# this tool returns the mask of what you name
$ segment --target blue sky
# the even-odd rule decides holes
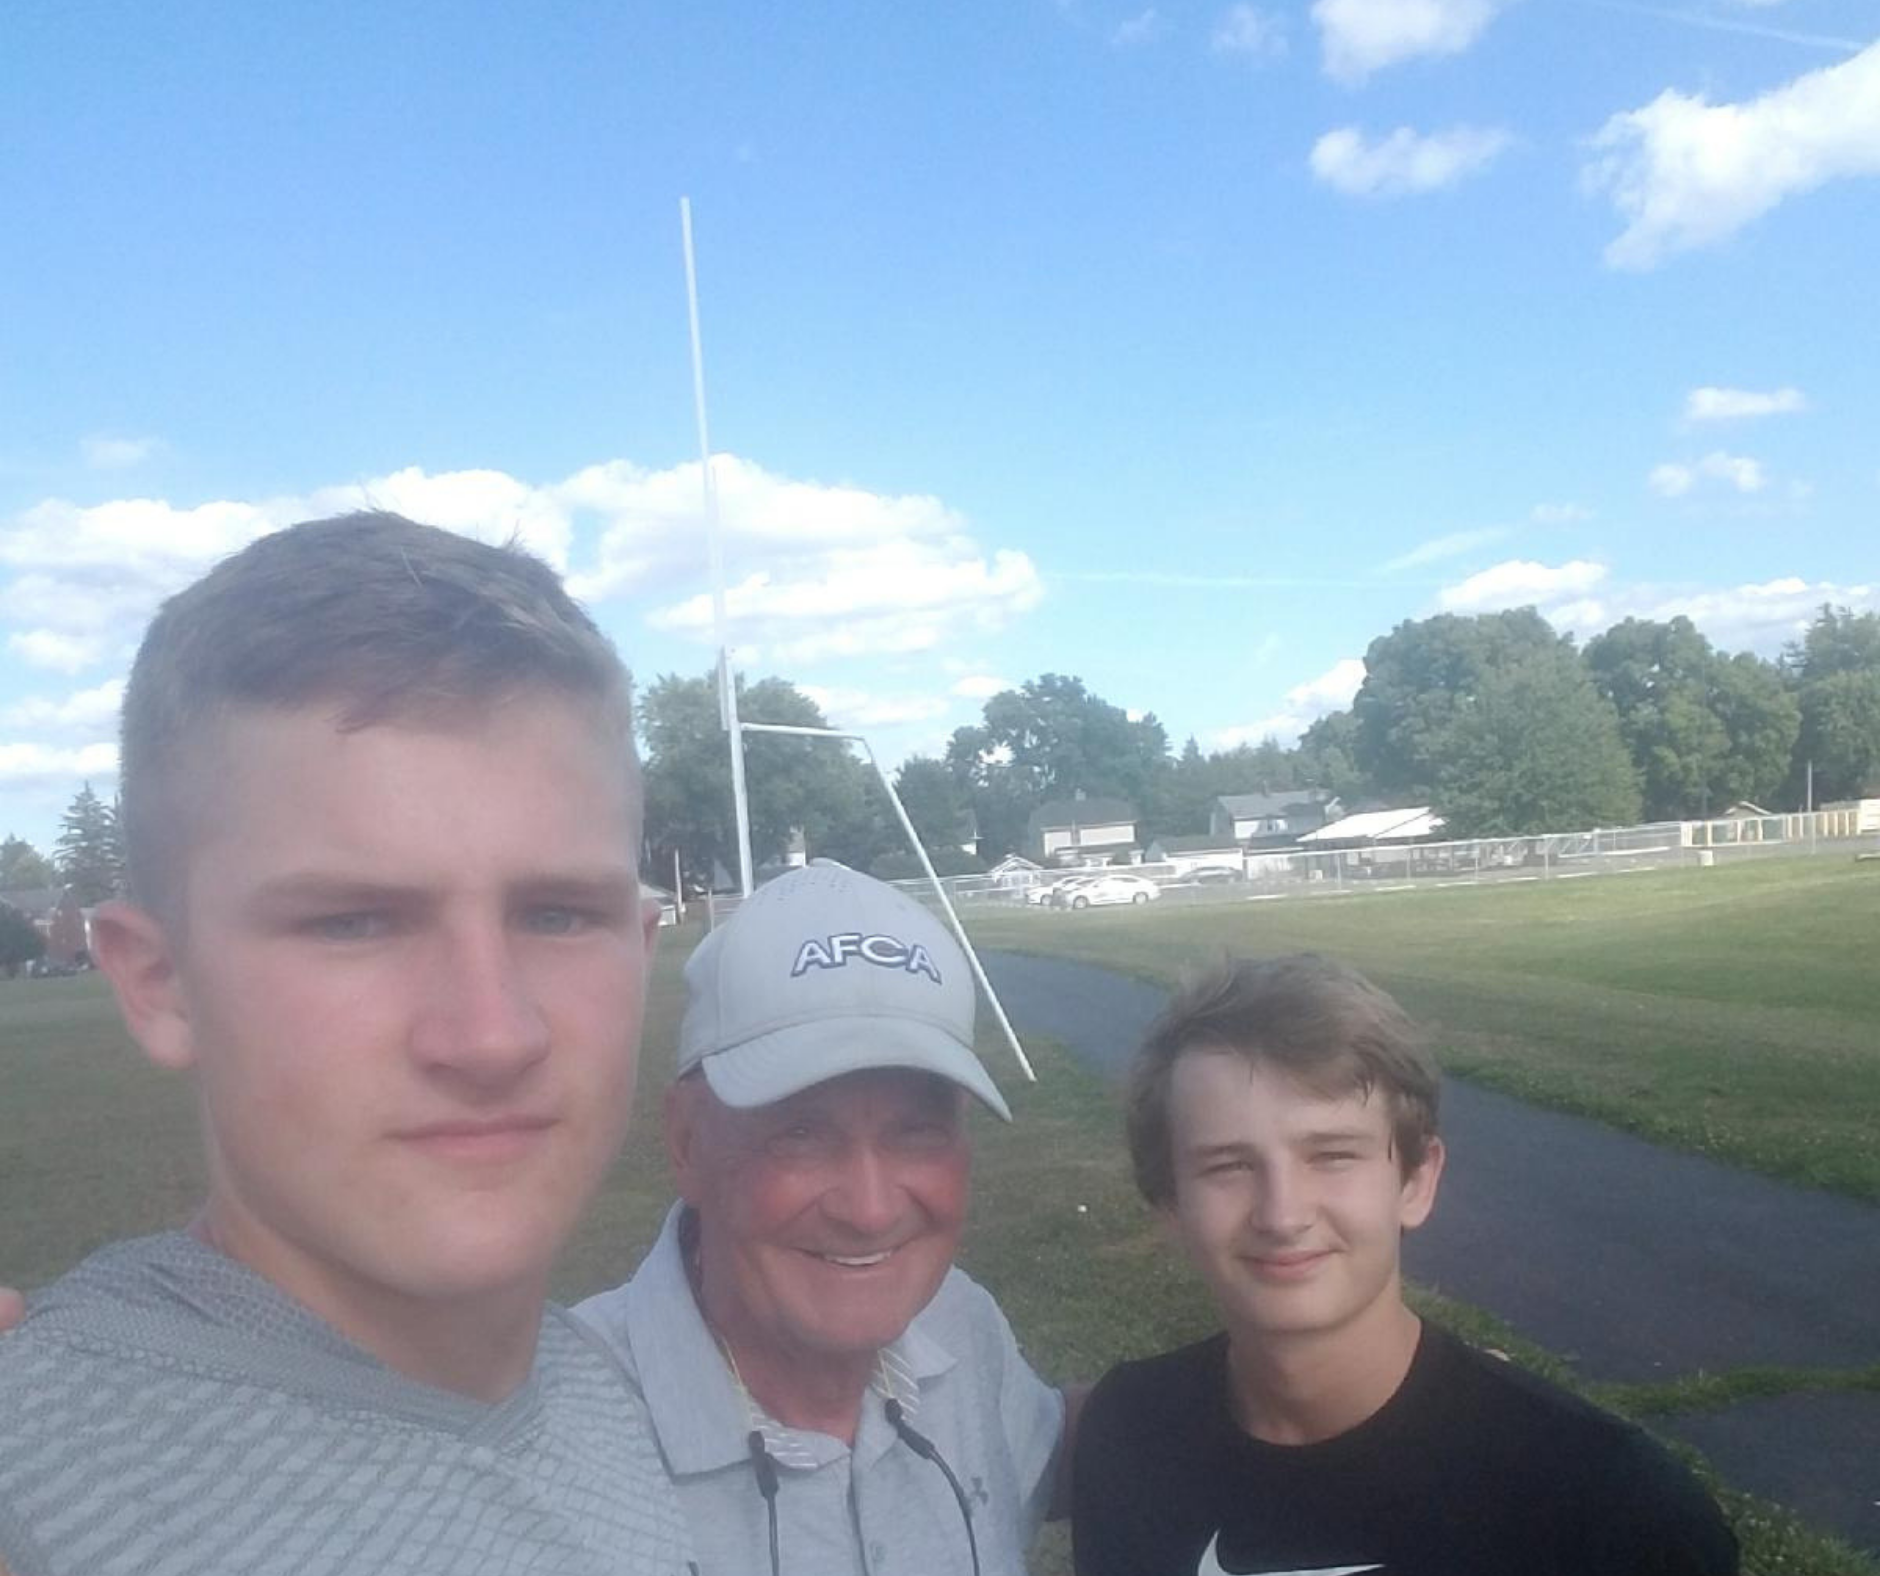
[[[488,537],[516,530],[568,573],[640,675],[704,672],[712,658],[677,200],[694,203],[712,435],[724,505],[733,639],[746,671],[793,679],[890,757],[933,750],[997,688],[1056,670],[1210,748],[1296,729],[1349,699],[1367,643],[1403,619],[1532,603],[1582,638],[1628,615],[1689,614],[1722,646],[1774,655],[1820,601],[1880,607],[1880,310],[1880,18],[1869,0],[1281,0],[1252,4],[1072,0],[886,5],[172,4],[9,7],[0,39],[0,828],[48,845],[80,779],[112,786],[114,702],[141,626],[158,600],[264,529],[371,501]]]

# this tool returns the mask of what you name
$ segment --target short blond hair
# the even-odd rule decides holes
[[[395,719],[441,719],[532,689],[589,702],[632,761],[631,682],[618,654],[548,566],[513,543],[496,547],[382,511],[305,522],[262,537],[165,602],[145,634],[127,685],[121,720],[121,815],[130,896],[155,913],[174,915],[190,840],[191,767],[212,742],[217,722],[244,708],[336,707],[342,729],[356,729]]]

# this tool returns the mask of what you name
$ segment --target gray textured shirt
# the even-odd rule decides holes
[[[566,1312],[548,1310],[531,1376],[515,1394],[492,1406],[398,1376],[245,1267],[182,1233],[119,1243],[94,1255],[34,1300],[24,1327],[0,1342],[0,1554],[16,1576],[465,1576],[681,1576],[694,1569],[683,1519],[653,1448],[643,1404],[612,1357]]]
[[[892,1390],[913,1426],[936,1444],[967,1493],[984,1576],[1023,1576],[1028,1548],[1049,1505],[1063,1420],[1062,1395],[1042,1382],[1020,1354],[1009,1325],[988,1293],[956,1268],[901,1338],[884,1351],[876,1387],[866,1396],[854,1444],[752,1414],[698,1309],[686,1277],[678,1234],[681,1206],[675,1206],[649,1255],[629,1283],[577,1305],[638,1376],[665,1460],[688,1518],[704,1576],[766,1576],[770,1569],[766,1507],[756,1487],[747,1440],[755,1421],[780,1467],[779,1520],[780,1566],[785,1576],[962,1576],[972,1570],[962,1513],[940,1471],[901,1442],[884,1415],[885,1390]]]

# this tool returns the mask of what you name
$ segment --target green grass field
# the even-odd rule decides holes
[[[1869,1151],[1880,1100],[1880,982],[1872,963],[1880,871],[1806,860],[1759,866],[1515,887],[1295,902],[1049,916],[1016,913],[973,921],[980,941],[1077,955],[1164,979],[1207,952],[1318,947],[1357,961],[1437,1026],[1447,1065],[1531,1096],[1616,1117],[1672,1140],[1869,1197],[1880,1196],[1880,1164]],[[978,1117],[979,1160],[964,1265],[997,1291],[1035,1363],[1052,1378],[1092,1377],[1113,1360],[1190,1339],[1212,1323],[1206,1301],[1163,1243],[1128,1181],[1113,1093],[1051,1044],[1034,1045],[1041,1083],[1018,1088],[993,1034],[980,1047],[1010,1093],[1020,1121],[1012,1129]],[[0,1281],[38,1285],[98,1243],[186,1219],[201,1187],[189,1086],[144,1067],[121,1032],[100,980],[0,982]],[[556,1294],[570,1299],[622,1279],[655,1234],[668,1194],[658,1136],[658,1093],[670,1072],[686,932],[669,941],[655,972],[637,1112],[628,1147],[563,1258]],[[1785,1513],[1724,1490],[1752,1576],[1880,1576],[1880,1565],[1803,1528]],[[1561,1369],[1474,1310],[1426,1301],[1427,1312],[1544,1368]],[[1742,1383],[1787,1389],[1821,1381],[1854,1388],[1880,1375],[1743,1375]],[[1049,1530],[1033,1564],[1039,1576],[1069,1571],[1062,1531]],[[1667,1398],[1641,1392],[1608,1398],[1643,1413]]]
[[[1880,865],[1840,858],[1780,860],[1543,883],[1388,892],[1303,900],[1096,911],[988,910],[969,921],[980,944],[1074,956],[1167,983],[1187,964],[1224,952],[1328,951],[1366,970],[1432,1029],[1445,1068],[1540,1103],[1588,1114],[1672,1145],[1869,1200],[1880,1195]]]

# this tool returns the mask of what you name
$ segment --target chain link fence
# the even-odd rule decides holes
[[[1148,863],[1078,870],[1045,869],[997,878],[987,875],[951,877],[942,881],[955,907],[966,913],[992,906],[1070,909],[1079,879],[1107,873],[1153,882],[1158,900],[1193,903],[1305,897],[1447,885],[1568,879],[1646,869],[1727,864],[1753,859],[1838,851],[1880,853],[1880,799],[1808,813],[1660,823],[1539,835],[1319,849],[1290,849],[1247,853],[1237,867],[1214,861],[1201,867]],[[711,923],[723,922],[739,899],[721,894],[710,899]],[[931,888],[919,878],[893,883],[921,901],[932,901]]]

